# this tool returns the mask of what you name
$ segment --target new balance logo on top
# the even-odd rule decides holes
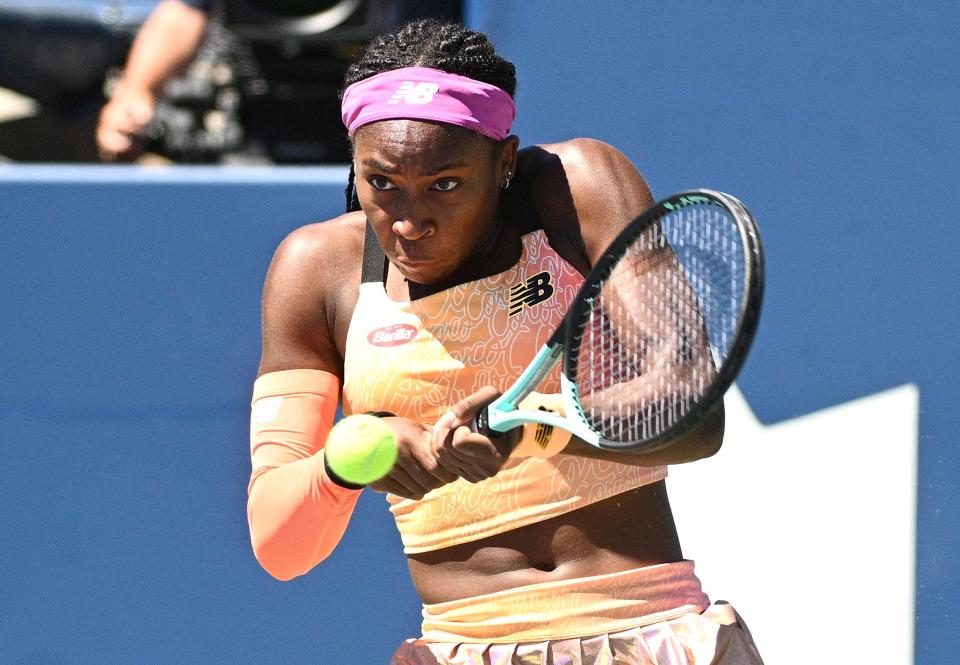
[[[406,104],[428,104],[433,100],[435,93],[439,91],[439,86],[434,83],[425,82],[403,81],[388,101],[389,104],[405,103]]]
[[[540,448],[545,450],[549,444],[555,427],[541,423],[537,423],[534,435],[535,442]]]
[[[526,307],[531,307],[547,300],[554,294],[554,286],[550,283],[551,275],[545,271],[532,276],[525,281],[512,286],[510,290],[508,315],[512,316],[519,313]]]

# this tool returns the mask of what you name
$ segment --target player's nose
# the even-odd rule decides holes
[[[420,240],[432,236],[435,232],[436,228],[434,223],[427,218],[410,215],[406,215],[393,222],[392,229],[394,233],[405,240],[412,241]]]

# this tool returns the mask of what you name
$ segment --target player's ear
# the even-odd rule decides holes
[[[512,178],[517,170],[517,156],[519,144],[519,139],[516,135],[512,135],[498,143],[496,158],[501,178]]]

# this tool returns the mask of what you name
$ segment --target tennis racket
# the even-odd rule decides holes
[[[662,200],[640,215],[623,230],[592,269],[556,331],[510,388],[478,414],[476,428],[482,433],[504,432],[529,422],[566,429],[585,442],[604,449],[633,451],[661,446],[687,430],[723,396],[744,363],[757,326],[763,291],[763,254],[756,223],[742,203],[726,193],[693,189]],[[560,362],[563,414],[519,409],[518,405]]]

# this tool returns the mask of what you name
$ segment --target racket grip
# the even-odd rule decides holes
[[[489,422],[489,408],[485,406],[477,413],[472,424],[472,427],[474,431],[488,438],[505,458],[510,456],[512,452],[516,447],[522,434],[523,429],[519,428],[506,432],[501,432],[491,428]]]
[[[489,426],[489,418],[488,407],[484,406],[477,414],[474,420],[473,427],[475,431],[489,438],[494,432]]]

